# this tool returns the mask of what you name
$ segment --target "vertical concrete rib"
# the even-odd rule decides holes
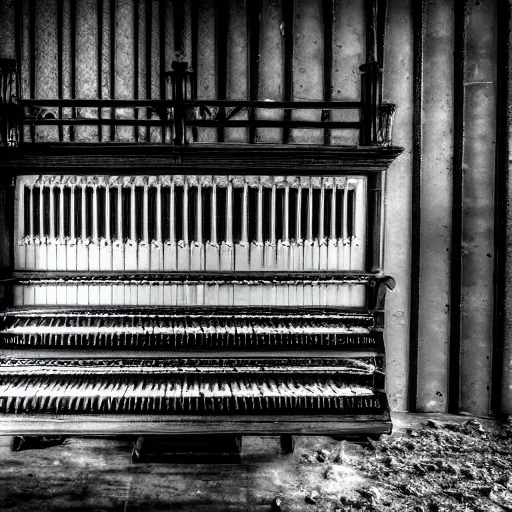
[[[423,58],[423,108],[422,152],[425,157],[422,162],[421,197],[418,205],[421,210],[419,245],[421,256],[419,264],[419,320],[418,324],[417,407],[420,412],[446,412],[448,405],[450,310],[449,298],[450,284],[451,213],[453,204],[452,167],[453,154],[454,52],[453,21],[453,1],[435,0],[428,3]]]
[[[512,143],[512,81],[510,75],[512,68],[512,1],[504,1],[498,14],[499,32],[498,42],[500,50],[498,65],[500,71],[499,82],[500,91],[499,102],[500,107],[498,116],[500,135],[498,139],[498,167],[496,175],[497,179],[497,217],[498,221],[496,237],[498,256],[496,267],[497,301],[497,309],[495,317],[498,322],[499,329],[495,333],[495,338],[500,337],[500,346],[495,349],[495,356],[502,355],[502,361],[497,357],[493,372],[499,372],[501,379],[501,393],[499,399],[494,401],[495,410],[499,410],[502,414],[512,415],[512,181],[512,163],[510,159]],[[496,368],[498,364],[502,365],[501,369]],[[496,354],[499,349],[501,354]]]
[[[463,185],[462,272],[461,325],[460,380],[460,411],[478,415],[487,415],[490,411],[492,360],[492,334],[494,288],[493,284],[494,270],[494,182],[496,127],[496,57],[495,2],[491,0],[471,0],[467,3],[466,50],[466,61],[464,77],[464,136],[463,163],[464,181]]]
[[[390,0],[388,8],[388,26],[385,56],[384,93],[384,101],[398,105],[394,127],[393,143],[404,148],[404,154],[391,165],[388,175],[387,193],[385,270],[396,279],[397,286],[387,299],[386,331],[387,389],[392,410],[406,410],[408,402],[409,323],[411,242],[411,197],[412,183],[411,179],[412,117],[413,92],[412,81],[413,58],[412,51],[413,46],[410,5],[409,0]]]

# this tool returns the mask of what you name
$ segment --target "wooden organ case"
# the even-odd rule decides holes
[[[169,100],[16,100],[16,108],[3,111],[1,215],[2,267],[0,329],[0,435],[29,435],[144,434],[373,435],[390,432],[391,422],[385,391],[384,352],[384,301],[386,288],[393,288],[393,280],[383,273],[385,169],[402,150],[391,146],[390,127],[394,108],[379,100],[380,68],[375,60],[363,65],[362,102],[328,102],[198,101],[189,91],[193,78],[183,63],[175,63]],[[159,121],[145,121],[169,133],[172,144],[49,144],[26,140],[38,125],[79,126],[82,119],[62,118],[62,107],[163,108]],[[203,126],[223,130],[231,126],[332,129],[359,128],[361,145],[357,147],[205,143],[195,143],[194,131]],[[361,113],[358,122],[285,120],[265,121],[252,114],[242,122],[230,115],[238,108],[256,112],[258,108],[343,110],[353,109]],[[59,117],[26,115],[27,109],[60,107]],[[113,117],[94,121],[100,125],[130,124]],[[217,109],[216,117],[197,116],[198,107]],[[13,125],[20,140],[8,138]]]

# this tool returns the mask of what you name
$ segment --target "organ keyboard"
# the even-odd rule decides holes
[[[170,164],[164,172],[146,169],[130,175],[113,166],[111,174],[59,171],[55,174],[28,168],[13,171],[12,193],[12,247],[10,268],[2,283],[3,308],[0,314],[0,433],[16,435],[194,433],[251,434],[378,434],[390,431],[391,425],[385,391],[384,308],[385,288],[393,288],[393,280],[382,273],[383,193],[387,149],[374,163],[351,161],[349,168],[337,164],[329,165],[329,176],[278,173],[274,170],[244,173],[243,167],[218,173],[163,174],[178,171],[179,164]]]

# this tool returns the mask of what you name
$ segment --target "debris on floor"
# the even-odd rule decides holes
[[[332,452],[322,449],[313,454],[302,453],[300,463],[326,466],[323,473],[324,479],[329,480],[329,491],[318,493],[313,501],[309,493],[305,501],[318,506],[317,510],[404,511],[430,512],[475,510],[490,511],[512,510],[512,422],[500,424],[495,422],[488,429],[477,419],[446,423],[429,419],[415,427],[377,441],[369,439],[364,448],[355,450],[351,443],[341,441]],[[358,485],[349,487],[345,484],[341,467],[354,470],[361,478]],[[333,482],[337,480],[338,487],[333,489]]]

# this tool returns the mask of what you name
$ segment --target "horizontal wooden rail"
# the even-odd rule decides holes
[[[218,107],[280,109],[358,109],[363,107],[363,102],[324,101],[320,100],[294,101],[250,100],[212,100],[184,100],[181,104],[186,107],[207,106]],[[99,107],[103,108],[116,107],[126,107],[141,108],[145,107],[172,108],[178,103],[172,100],[134,99],[125,100],[115,99],[21,99],[18,104],[28,107],[60,107],[64,108],[79,107]]]

